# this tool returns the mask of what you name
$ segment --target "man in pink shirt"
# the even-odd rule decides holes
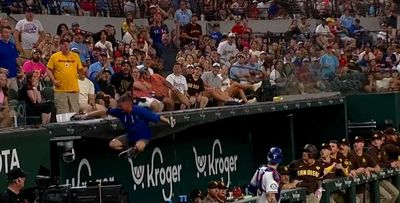
[[[42,79],[43,78],[46,76],[47,69],[45,65],[41,62],[41,51],[38,49],[33,49],[32,51],[31,60],[26,61],[23,65],[22,69],[24,74],[26,74],[30,72],[39,72]]]

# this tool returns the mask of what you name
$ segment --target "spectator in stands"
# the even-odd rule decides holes
[[[311,33],[311,26],[306,17],[302,16],[304,17],[301,17],[300,25],[298,27],[302,35],[303,34],[306,38],[310,38],[309,37]]]
[[[305,187],[307,192],[306,201],[308,203],[318,203],[319,201],[315,195],[315,193],[319,187],[318,181],[323,175],[323,170],[320,163],[315,160],[318,158],[318,152],[317,148],[313,145],[307,144],[303,149],[302,159],[294,161],[289,165],[290,170],[295,174],[294,180],[302,181],[297,185],[300,187]]]
[[[350,15],[350,11],[347,8],[344,13],[340,18],[340,25],[345,28],[349,32],[351,29],[355,24],[355,19],[354,17]]]
[[[109,60],[107,56],[107,52],[101,50],[98,56],[98,61],[90,65],[88,73],[88,77],[92,82],[96,81],[96,78],[99,72],[106,68],[108,70],[112,73],[110,74],[114,74],[114,73]]]
[[[11,27],[8,19],[6,18],[0,18],[0,27]],[[13,35],[11,33],[10,40],[10,41],[14,43],[15,45],[15,39]],[[1,36],[0,34],[0,38],[1,40]],[[12,32],[13,34],[13,31]]]
[[[147,15],[149,25],[152,25],[154,22],[154,18],[156,13],[158,13],[162,16],[161,17],[163,20],[168,19],[169,15],[166,11],[168,11],[170,8],[166,10],[162,9],[159,5],[150,5],[149,7],[149,11]],[[167,1],[168,3],[170,2],[168,1]]]
[[[367,151],[367,153],[380,167],[385,168],[397,168],[398,166],[397,162],[396,161],[390,162],[386,154],[382,148],[383,142],[383,132],[381,131],[374,131],[372,136],[371,145],[372,145]],[[380,185],[380,189],[379,189],[382,201],[395,203],[399,195],[399,191],[390,181],[386,180],[382,180],[379,184]]]
[[[189,44],[190,42],[194,42],[197,46],[199,43],[199,41],[202,35],[202,30],[201,25],[198,24],[198,18],[197,14],[193,14],[192,16],[189,24],[185,25],[182,31],[182,35],[181,37],[185,39],[184,44]]]
[[[328,46],[326,49],[326,53],[320,57],[320,63],[322,66],[322,75],[323,79],[328,79],[328,80],[332,79],[335,75],[336,71],[337,70],[339,66],[339,62],[337,56],[334,55],[332,46]]]
[[[135,0],[125,0],[123,3],[123,8],[124,14],[128,15],[128,14],[132,15],[136,17],[139,12],[138,13],[139,7],[138,9],[139,5],[138,6]]]
[[[134,81],[131,75],[131,67],[128,60],[124,60],[122,63],[122,70],[120,73],[116,73],[111,76],[111,80],[110,81],[111,85],[113,85],[116,92],[114,93],[116,93],[114,98],[115,98],[117,101],[119,97],[127,92],[130,92]]]
[[[164,104],[157,99],[155,91],[153,91],[152,86],[151,84],[140,78],[142,77],[140,76],[145,77],[144,75],[148,74],[148,70],[144,69],[140,70],[138,68],[134,67],[132,70],[132,75],[134,82],[132,86],[132,95],[137,102],[137,105],[143,107],[148,108],[154,112],[161,112],[164,108]],[[172,106],[173,104],[169,105]]]
[[[131,13],[127,13],[125,21],[122,23],[121,28],[121,33],[123,38],[124,34],[128,31],[129,27],[130,24],[134,22],[134,17]]]
[[[240,36],[243,35],[245,31],[244,27],[243,22],[240,16],[236,16],[235,19],[235,25],[232,27],[231,32],[232,34],[233,32],[236,36]]]
[[[217,51],[220,56],[222,62],[223,62],[226,64],[232,58],[230,57],[236,56],[237,52],[238,54],[238,49],[236,48],[235,39],[235,35],[234,33],[230,33],[228,36],[228,38],[226,41],[222,41],[218,46],[218,47]]]
[[[83,41],[84,39],[84,33],[80,30],[76,30],[74,34],[74,40],[70,45],[71,49],[74,48],[75,48],[79,51],[79,55],[82,63],[87,66],[90,66],[90,60],[89,49]]]
[[[248,57],[243,53],[238,53],[236,56],[238,60],[238,61],[233,64],[230,70],[229,74],[230,78],[231,78],[236,81],[250,81],[251,77],[250,72],[248,68],[246,58]]]
[[[108,69],[101,69],[99,73],[97,74],[96,79],[96,84],[98,85],[98,89],[96,91],[96,96],[98,100],[98,103],[108,108],[115,108],[117,104],[116,100],[115,99],[115,90],[113,86],[112,86],[110,82],[111,78],[111,71]]]
[[[40,91],[39,82],[40,77],[38,72],[31,72],[26,75],[26,84],[22,86],[19,92],[19,98],[25,102],[26,108],[26,113],[28,117],[40,117],[41,119],[41,124],[46,124],[50,123],[51,116],[52,104],[48,102],[44,101],[43,102],[42,96]]]
[[[32,7],[27,7],[25,15],[25,19],[23,19],[17,22],[14,35],[16,40],[16,46],[19,52],[21,53],[22,57],[29,58],[33,48],[36,48],[44,38],[44,30],[42,25],[40,21],[36,19],[34,19],[34,8]]]
[[[80,7],[82,10],[83,15],[86,16],[94,16],[95,14],[95,2],[94,2],[90,0],[80,0],[79,3]]]
[[[204,96],[203,95],[205,90],[204,88],[204,84],[201,78],[201,77],[203,73],[203,67],[197,64],[194,69],[192,74],[188,74],[186,77],[188,88],[188,93],[191,106],[202,108],[205,108],[208,102],[208,98]]]
[[[192,12],[191,10],[187,8],[187,4],[186,0],[181,0],[179,4],[180,5],[178,10],[176,10],[174,17],[175,21],[179,23],[182,26],[184,26],[190,23],[190,20],[192,16]]]
[[[174,32],[169,33],[164,33],[162,36],[162,45],[161,49],[157,53],[157,57],[158,57],[162,60],[163,66],[162,72],[164,75],[168,75],[172,73],[173,66],[175,62],[177,54],[179,50],[180,46],[180,25],[176,22]],[[177,33],[174,36],[173,33]]]
[[[80,112],[86,113],[98,110],[99,109],[104,109],[105,111],[105,107],[96,103],[96,97],[95,90],[93,82],[88,79],[87,76],[87,71],[88,71],[87,67],[83,67],[82,69],[78,70],[78,74],[79,96],[79,104]]]
[[[76,16],[83,15],[82,10],[80,7],[79,3],[75,0],[61,0],[60,3],[60,9],[62,14],[65,15],[70,16],[68,15]]]
[[[260,18],[263,19],[268,19],[269,15],[268,14],[269,2],[266,0],[261,0],[257,5],[257,7],[260,11]]]
[[[0,54],[0,71],[1,71],[6,74],[8,78],[7,83],[8,88],[9,88],[15,91],[18,91],[18,87],[17,78],[18,72],[20,72],[20,67],[18,57],[18,52],[15,44],[11,42],[10,43],[11,27],[1,27]]]
[[[22,72],[25,74],[32,73],[30,72],[35,72],[39,73],[40,79],[44,79],[47,75],[47,70],[46,66],[42,63],[41,58],[42,54],[40,50],[38,49],[33,49],[32,52],[31,56],[31,60],[26,61],[23,65],[22,68]]]
[[[155,95],[154,98],[155,98],[160,101],[164,104],[165,110],[170,111],[174,110],[175,106],[174,101],[170,98],[169,93],[169,91],[173,89],[173,87],[165,78],[160,75],[156,73],[152,74],[150,73],[149,69],[144,68],[141,72],[140,82],[143,83],[146,88],[147,91],[154,91]],[[135,82],[137,81],[136,79]]]
[[[95,47],[97,47],[101,49],[101,51],[103,51],[107,52],[107,56],[109,59],[112,55],[113,57],[113,46],[111,42],[107,40],[108,33],[104,30],[103,30],[101,31],[100,32],[100,39],[95,45]]]
[[[58,114],[67,113],[78,112],[79,108],[79,93],[78,80],[77,76],[78,74],[78,70],[82,68],[82,65],[78,54],[70,52],[70,47],[69,45],[70,41],[63,39],[60,43],[61,47],[61,51],[56,53],[51,56],[47,65],[48,69],[48,74],[55,87],[55,91],[54,98]]]
[[[206,92],[206,96],[213,99],[218,104],[216,105],[222,106],[226,104],[228,102],[234,101],[235,102],[239,102],[239,100],[236,100],[230,97],[227,93],[222,91],[222,79],[219,75],[220,73],[221,65],[218,63],[214,63],[212,66],[212,70],[207,72],[204,72],[201,78],[203,80]]]
[[[162,36],[165,34],[169,33],[169,31],[167,25],[163,23],[163,21],[161,13],[155,13],[154,16],[154,21],[149,30],[150,34],[150,38],[151,38],[153,43],[152,44],[154,49],[156,50],[157,56],[162,56]]]
[[[350,158],[354,172],[358,175],[362,174],[368,176],[366,177],[371,177],[371,173],[373,172],[378,174],[381,170],[380,166],[369,156],[363,151],[364,149],[364,138],[360,136],[356,136],[354,142],[353,149],[354,150],[350,152]],[[369,202],[370,198],[370,196],[368,190],[366,190],[366,184],[362,185],[356,186],[357,197],[360,201],[361,202]]]
[[[51,33],[46,33],[44,38],[40,44],[39,44],[37,48],[40,50],[43,50],[48,47],[51,46],[52,42],[52,37]]]
[[[137,40],[136,26],[132,21],[128,26],[128,28],[126,32],[124,33],[123,38],[124,39],[122,39],[125,44],[130,44],[132,40],[138,41]]]
[[[56,34],[61,37],[62,36],[66,33],[69,32],[68,26],[64,23],[62,23],[57,26]]]
[[[96,16],[108,17],[110,14],[110,9],[109,4],[107,0],[98,0],[94,1],[96,2]]]
[[[10,112],[10,108],[8,95],[7,80],[7,75],[3,72],[0,71],[0,128],[11,127],[12,119],[11,121]]]
[[[328,45],[328,40],[335,37],[331,32],[327,23],[325,19],[321,20],[321,22],[322,23],[317,26],[315,31],[317,44],[322,48]]]
[[[170,96],[173,100],[175,103],[180,104],[180,108],[181,110],[185,109],[190,108],[189,98],[190,98],[187,91],[188,91],[188,87],[186,79],[182,74],[182,65],[178,63],[174,65],[173,72],[172,74],[168,75],[166,79],[173,87],[170,91]]]

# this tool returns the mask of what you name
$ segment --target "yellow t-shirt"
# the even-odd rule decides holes
[[[48,69],[52,71],[55,79],[60,83],[60,87],[55,87],[55,92],[79,92],[78,79],[78,75],[77,71],[82,68],[81,60],[78,54],[71,51],[68,56],[63,55],[60,51],[51,56],[49,60],[47,65]]]

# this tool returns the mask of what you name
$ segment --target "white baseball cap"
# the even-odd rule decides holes
[[[213,67],[220,67],[220,64],[219,63],[215,63],[214,62]]]

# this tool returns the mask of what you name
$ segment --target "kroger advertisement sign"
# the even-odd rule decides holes
[[[92,181],[101,182],[121,182],[124,186],[124,191],[129,193],[129,201],[137,203],[144,202],[162,202],[166,200],[175,200],[179,195],[188,194],[195,188],[205,190],[208,182],[211,180],[224,180],[228,186],[239,186],[247,184],[253,172],[250,141],[232,138],[204,138],[187,143],[183,142],[171,143],[163,145],[153,146],[158,143],[153,143],[146,149],[144,153],[138,156],[135,160],[118,158],[117,154],[103,148],[103,153],[100,148],[95,151],[84,151],[88,148],[84,146],[76,146],[76,150],[79,158],[72,164],[62,164],[62,172],[65,182],[77,186],[82,186]]]

